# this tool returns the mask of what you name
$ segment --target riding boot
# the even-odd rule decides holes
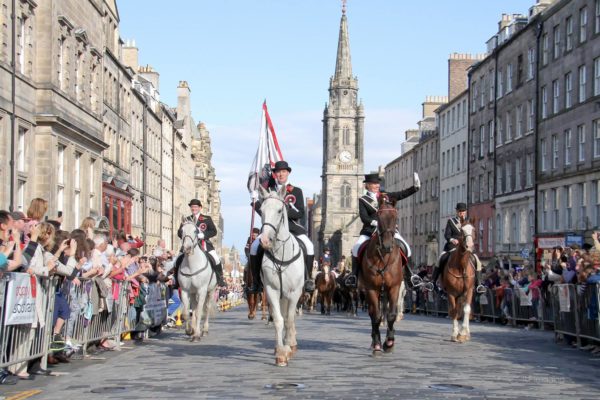
[[[345,282],[344,282],[347,287],[351,287],[353,288],[357,287],[358,279],[359,266],[359,262],[357,257],[352,256],[352,273],[346,277]]]
[[[180,253],[176,259],[175,261],[175,265],[173,268],[173,276],[174,278],[173,283],[174,281],[172,288],[174,289],[178,289],[179,287],[179,281],[178,272],[184,257],[184,253]]]
[[[314,255],[307,255],[304,257],[305,265],[305,276],[304,291],[308,293],[312,293],[313,292],[315,288],[315,284],[313,280],[311,279],[312,271],[312,266],[314,259]]]
[[[476,292],[480,294],[487,292],[485,287],[481,282],[483,281],[481,271],[476,271],[475,280],[476,278],[475,282]]]
[[[262,291],[262,285],[260,273],[261,271],[262,255],[256,254],[258,255],[250,255],[250,267],[252,275],[252,285],[248,288],[249,293],[258,293]]]
[[[214,266],[212,262],[211,265],[213,268],[213,272],[215,273],[217,280],[217,286],[222,287],[226,287],[227,285],[224,279],[222,263],[221,262],[215,265]]]

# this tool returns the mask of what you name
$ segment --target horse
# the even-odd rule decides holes
[[[338,288],[335,292],[339,292],[342,302],[339,306],[341,306],[342,311],[346,311],[350,315],[356,317],[359,315],[357,314],[358,308],[359,296],[357,288],[349,287],[345,285],[345,280],[347,276],[350,272],[345,270],[337,279]]]
[[[181,301],[183,305],[183,315],[185,319],[185,331],[192,342],[198,341],[202,337],[208,335],[209,323],[209,311],[214,302],[214,293],[217,283],[206,253],[201,249],[201,245],[198,239],[198,228],[192,220],[182,220],[181,233],[182,249],[184,256],[177,277],[181,291]],[[204,319],[202,330],[199,328],[203,317]]]
[[[304,278],[304,259],[301,248],[297,240],[289,231],[287,213],[287,207],[285,201],[286,187],[282,186],[279,191],[269,192],[260,186],[260,193],[262,200],[261,210],[262,222],[260,241],[265,253],[261,266],[262,280],[265,287],[274,323],[276,344],[275,349],[275,362],[277,366],[287,366],[289,360],[297,350],[295,319],[296,314],[295,309],[303,290]]]
[[[371,321],[372,355],[376,357],[380,355],[382,350],[387,353],[392,352],[394,347],[394,325],[398,311],[397,306],[400,287],[404,279],[403,272],[404,256],[399,245],[394,238],[397,220],[397,211],[395,207],[395,201],[391,201],[387,196],[381,196],[379,200],[378,217],[378,224],[375,232],[368,242],[360,263],[361,271],[360,279],[366,292],[369,314]],[[379,326],[382,319],[382,307],[388,310],[386,317],[388,323],[386,338],[382,346]]]
[[[336,288],[336,281],[335,274],[331,271],[329,265],[323,265],[323,271],[318,274],[315,280],[315,286],[316,290],[318,290],[322,297],[321,306],[321,314],[326,315],[331,315],[331,306],[334,292]]]
[[[256,317],[256,312],[259,302],[261,303],[262,316],[262,320],[267,320],[267,313],[266,294],[263,288],[263,292],[255,293],[246,290],[246,296],[249,310],[248,315],[248,319],[252,320]],[[244,269],[244,283],[246,288],[249,288],[252,284],[253,279],[251,271],[248,264]]]
[[[453,322],[451,341],[461,343],[470,340],[470,334],[469,321],[475,281],[475,265],[472,255],[474,244],[474,226],[467,222],[461,227],[461,235],[457,246],[448,259],[446,267],[443,272],[442,279],[443,284],[448,296],[448,313]],[[461,312],[463,317],[462,328],[459,333],[459,325],[458,320],[461,316]]]

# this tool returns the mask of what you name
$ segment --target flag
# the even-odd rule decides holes
[[[249,192],[257,190],[260,185],[267,189],[268,181],[272,174],[271,170],[275,163],[284,159],[280,149],[272,122],[268,113],[266,101],[262,105],[262,111],[261,124],[258,148],[251,167],[247,185]]]

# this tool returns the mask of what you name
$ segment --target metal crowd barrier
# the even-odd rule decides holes
[[[121,313],[122,317],[119,321],[120,333],[139,332],[144,332],[144,336],[149,329],[159,329],[167,321],[167,307],[168,303],[166,286],[162,283],[158,282],[157,283],[141,284],[141,291],[145,292],[145,297],[141,306],[138,301],[127,293],[125,302]]]
[[[579,320],[580,326],[580,330],[579,337],[596,341],[600,341],[600,313],[599,309],[600,299],[600,284],[595,284],[593,285],[587,285],[580,297],[580,308],[579,313],[581,316]]]
[[[37,358],[41,358],[41,368],[47,368],[47,357],[49,350],[53,324],[53,316],[56,282],[56,278],[35,277],[35,291],[42,291],[38,297],[42,300],[41,304],[36,304],[35,300],[32,301],[33,293],[26,293],[28,286],[16,286],[18,281],[31,279],[29,274],[21,273],[4,273],[0,280],[0,368],[12,366],[16,368],[22,368],[18,365]],[[35,319],[44,321],[43,328],[37,322],[33,324],[29,323],[7,324],[11,318],[13,314],[28,314],[32,311],[31,307],[35,308]],[[21,303],[15,302],[10,308],[8,296],[12,294],[23,299]],[[26,364],[23,369],[26,371]],[[41,315],[37,316],[39,311]]]

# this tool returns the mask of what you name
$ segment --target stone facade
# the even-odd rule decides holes
[[[600,9],[600,2],[591,0],[575,0],[568,2],[561,0],[541,14],[541,32],[538,52],[540,56],[538,64],[539,110],[537,139],[538,147],[537,173],[538,191],[537,195],[538,223],[537,230],[541,236],[564,236],[569,233],[578,235],[585,239],[591,234],[591,229],[600,227]]]
[[[312,238],[315,243],[315,253],[318,257],[326,245],[330,248],[334,264],[344,254],[348,259],[351,248],[357,239],[362,225],[358,216],[358,198],[363,194],[364,136],[364,107],[358,100],[358,79],[352,75],[347,19],[344,12],[341,19],[335,74],[330,80],[329,101],[324,111],[323,120],[323,169],[322,178],[323,184],[320,199],[320,206],[322,211],[319,238]]]

